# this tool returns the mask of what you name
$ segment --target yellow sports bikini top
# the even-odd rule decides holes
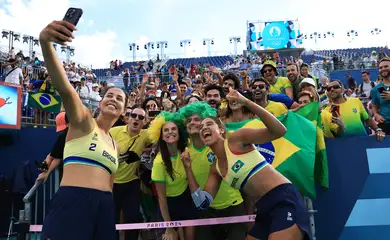
[[[110,174],[115,173],[118,167],[118,156],[114,141],[112,139],[112,143],[106,143],[102,137],[99,129],[94,119],[94,129],[88,134],[79,138],[70,140],[65,143],[64,154],[64,165],[73,164],[80,164],[94,166],[99,167],[105,170]]]
[[[228,144],[227,138],[224,142],[224,144],[228,165],[227,173],[223,180],[227,182],[232,188],[239,189],[243,189],[248,180],[255,174],[262,169],[268,164],[262,155],[255,149],[245,153],[235,153],[230,150]],[[218,158],[217,160],[216,167],[218,172],[222,176],[221,172],[218,165]]]

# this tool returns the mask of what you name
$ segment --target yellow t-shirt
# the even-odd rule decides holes
[[[197,181],[201,189],[203,189],[206,183],[208,178],[211,165],[214,163],[215,159],[214,155],[212,151],[209,147],[205,146],[198,150],[191,142],[188,147],[190,156],[192,161],[192,170]],[[240,191],[231,187],[224,181],[222,181],[218,192],[215,198],[210,207],[219,210],[227,208],[231,206],[235,206],[242,203],[243,201]]]
[[[277,77],[276,80],[275,84],[271,85],[270,88],[269,93],[271,94],[275,94],[277,93],[282,94],[286,94],[286,91],[284,91],[288,88],[292,88],[291,82],[290,82],[288,78],[284,77]]]
[[[151,142],[147,134],[147,130],[142,129],[138,135],[131,137],[128,132],[128,128],[126,124],[125,126],[120,126],[112,128],[110,131],[112,138],[116,141],[119,146],[120,152],[119,159],[125,155],[131,145],[131,151],[133,151],[140,157],[145,146],[149,145]],[[121,162],[116,173],[114,182],[120,184],[129,182],[138,179],[138,172],[140,164],[140,160],[129,164],[125,162]]]
[[[180,195],[186,190],[188,185],[187,182],[187,178],[184,166],[180,158],[180,153],[176,156],[171,158],[173,173],[174,181],[168,174],[165,165],[162,158],[161,153],[158,153],[153,163],[152,171],[152,175],[151,177],[153,182],[160,182],[165,183],[166,193],[166,197],[175,197]]]
[[[265,109],[276,117],[286,114],[288,111],[287,107],[282,103],[272,101],[268,101],[268,103]]]
[[[360,99],[356,98],[347,98],[345,102],[339,105],[340,115],[344,123],[345,127],[345,131],[342,136],[366,136],[368,135],[363,122],[368,120],[370,118],[363,105]],[[332,106],[327,106],[324,110],[330,112]]]
[[[321,113],[321,119],[323,127],[324,137],[327,138],[334,138],[334,134],[332,133],[336,133],[338,130],[339,126],[336,124],[332,122],[332,115],[329,111],[325,110],[324,109]]]

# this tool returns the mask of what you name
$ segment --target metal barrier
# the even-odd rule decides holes
[[[58,190],[59,184],[59,172],[57,168],[48,178],[46,182],[40,181],[36,182],[34,185],[23,198],[24,205],[24,209],[19,210],[19,215],[18,219],[14,218],[11,218],[7,240],[11,239],[10,237],[15,234],[13,230],[14,230],[14,226],[17,234],[17,240],[37,240],[41,238],[37,232],[30,233],[30,224],[42,224],[46,214],[47,209],[46,204],[50,201],[54,194]]]

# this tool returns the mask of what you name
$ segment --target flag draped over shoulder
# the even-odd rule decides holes
[[[60,112],[61,108],[61,98],[52,94],[48,93],[40,92],[34,93],[30,92],[28,95],[28,105],[34,108],[44,111],[51,112],[56,112],[54,113]]]
[[[316,128],[316,147],[315,170],[315,183],[321,185],[325,189],[329,188],[328,169],[328,165],[326,148],[325,143],[323,130],[322,126],[320,108],[320,102],[313,102],[297,110],[296,113],[304,117],[313,123]]]
[[[278,118],[288,130],[284,136],[269,143],[259,145],[255,145],[257,149],[273,167],[290,180],[301,193],[308,197],[312,198],[316,197],[314,177],[315,152],[316,136],[316,128],[312,123],[303,117],[291,111],[285,115],[278,117]],[[228,134],[242,128],[261,128],[266,126],[258,119],[252,119],[246,121],[226,124]]]

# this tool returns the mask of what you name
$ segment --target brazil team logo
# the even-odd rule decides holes
[[[215,161],[215,157],[214,153],[211,152],[207,154],[207,158],[210,163],[213,163]]]
[[[237,173],[244,165],[244,163],[240,160],[239,160],[235,162],[231,168],[233,172]]]

